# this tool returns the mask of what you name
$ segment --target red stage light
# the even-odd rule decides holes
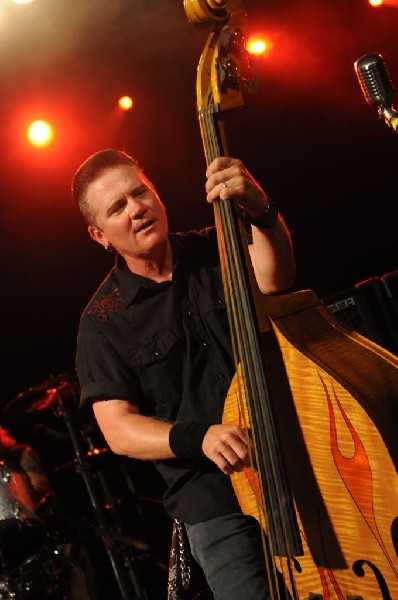
[[[252,37],[247,41],[246,48],[248,53],[254,56],[262,56],[269,51],[272,47],[272,43],[268,40],[258,37]]]
[[[46,146],[50,144],[53,138],[53,129],[51,125],[47,121],[41,120],[36,120],[30,124],[27,130],[27,138],[31,144],[37,147],[41,147]]]
[[[124,96],[120,98],[118,102],[118,105],[120,109],[125,111],[130,110],[133,106],[133,101],[131,97],[129,96]]]

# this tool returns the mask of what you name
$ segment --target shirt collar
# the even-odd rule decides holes
[[[125,306],[131,303],[136,297],[140,289],[153,289],[157,287],[170,284],[172,282],[164,282],[158,283],[150,279],[137,274],[130,270],[124,258],[117,252],[113,269]],[[173,260],[173,279],[179,270],[181,262],[181,243],[176,234],[169,234],[169,238],[171,243]]]

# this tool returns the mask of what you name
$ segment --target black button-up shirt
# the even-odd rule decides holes
[[[142,414],[151,415],[169,422],[188,421],[221,422],[224,403],[234,371],[229,330],[218,253],[215,227],[197,232],[170,235],[173,252],[173,281],[159,283],[132,273],[121,257],[117,255],[116,264],[90,301],[81,318],[78,338],[77,371],[81,387],[81,403],[101,399],[125,399],[138,406]],[[213,462],[206,458],[161,460],[154,463],[168,484],[164,499],[165,509],[171,517],[192,523],[240,510],[229,477],[224,475]]]

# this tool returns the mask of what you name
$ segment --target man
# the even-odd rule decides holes
[[[267,599],[269,595],[258,524],[253,518],[242,514],[228,475],[243,469],[248,460],[249,442],[244,431],[236,425],[221,424],[223,407],[234,368],[215,232],[214,228],[183,234],[170,234],[165,209],[153,185],[132,158],[120,151],[106,150],[92,155],[76,172],[72,186],[73,194],[86,221],[90,236],[103,247],[117,251],[116,264],[90,301],[81,318],[77,350],[77,369],[82,391],[82,402],[92,402],[95,416],[110,447],[115,453],[145,460],[153,460],[168,485],[163,504],[170,517],[185,523],[193,555],[203,569],[216,600]],[[291,288],[295,274],[295,265],[290,237],[282,217],[240,160],[219,156],[206,169],[207,202],[233,200],[244,210],[253,230],[249,250],[257,283],[262,293],[276,293]]]

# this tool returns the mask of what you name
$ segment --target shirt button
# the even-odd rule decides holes
[[[192,310],[188,310],[187,312],[187,316],[191,317],[191,319],[194,315],[194,312]]]
[[[160,353],[157,349],[154,353],[154,354],[157,359],[160,355]]]
[[[202,347],[205,348],[209,345],[205,342],[202,342]]]
[[[219,380],[223,380],[224,378],[224,376],[221,372],[218,376]]]

